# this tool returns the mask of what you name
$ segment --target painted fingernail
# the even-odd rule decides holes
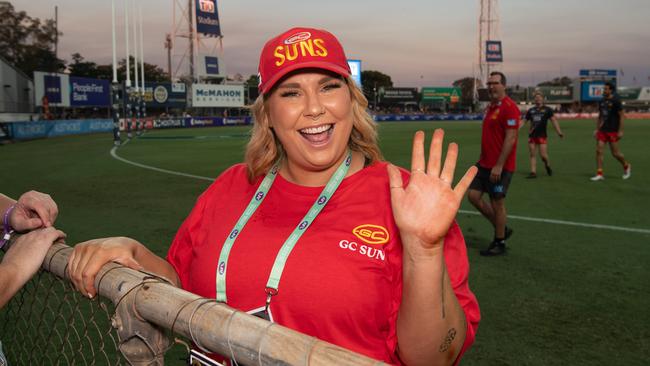
[[[91,300],[93,298],[93,294],[92,296],[89,292],[88,295],[88,296]]]

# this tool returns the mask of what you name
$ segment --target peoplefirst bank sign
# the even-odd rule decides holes
[[[244,107],[244,85],[224,85],[202,84],[192,84],[192,107]]]

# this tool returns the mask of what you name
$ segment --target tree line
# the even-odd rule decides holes
[[[16,11],[13,5],[6,1],[0,1],[0,55],[8,62],[31,78],[34,71],[57,72],[67,72],[76,76],[112,80],[112,64],[106,64],[102,65],[85,59],[80,53],[73,53],[69,62],[64,59],[58,58],[55,52],[55,41],[64,34],[57,30],[54,19],[41,19],[29,16],[25,11]],[[145,62],[144,67],[147,81],[168,81],[170,76],[159,67]],[[126,73],[126,59],[122,59],[118,64],[118,80],[124,80]],[[132,76],[134,72],[134,66],[133,58],[130,59]]]

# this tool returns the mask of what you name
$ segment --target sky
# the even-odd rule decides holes
[[[221,56],[228,74],[256,75],[260,49],[267,40],[294,26],[306,26],[327,29],[339,38],[349,59],[361,59],[363,70],[378,70],[391,76],[396,87],[449,86],[454,80],[472,75],[477,67],[479,0],[332,0],[320,1],[298,0],[226,0],[217,2],[223,36]],[[499,0],[498,35],[503,43],[504,61],[500,68],[508,75],[509,84],[532,85],[560,76],[577,77],[580,69],[617,69],[619,74],[619,86],[650,86],[650,0]],[[15,0],[11,2],[18,11],[26,11],[31,17],[54,18],[54,7],[58,6],[60,37],[59,57],[70,60],[70,54],[78,52],[88,60],[103,64],[111,62],[111,0]],[[144,17],[144,60],[167,69],[167,53],[164,47],[165,34],[173,32],[175,6],[177,15],[182,11],[176,3],[187,4],[186,0],[128,0],[142,5]],[[119,59],[125,56],[123,25],[125,0],[115,0],[117,9],[117,50]],[[174,70],[188,47],[179,37],[174,50]],[[202,43],[202,50],[219,55],[219,49],[214,40]],[[188,69],[185,62],[180,68]]]

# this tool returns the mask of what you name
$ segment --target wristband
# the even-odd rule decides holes
[[[13,204],[5,211],[3,221],[3,232],[2,237],[0,240],[0,249],[10,240],[11,236],[11,235],[14,231],[9,223],[9,218],[11,213],[14,209],[16,206],[16,204]]]

